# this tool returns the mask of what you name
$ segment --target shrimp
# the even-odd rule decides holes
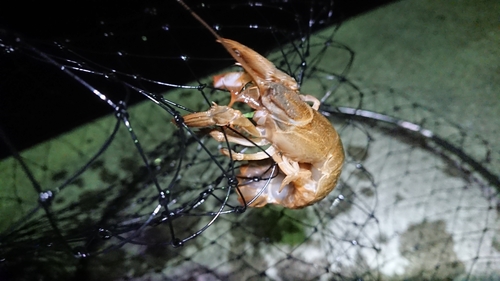
[[[241,133],[241,135],[224,133],[216,129],[210,132],[211,137],[220,142],[229,142],[246,146],[270,146],[264,151],[246,154],[233,151],[223,148],[220,152],[236,161],[249,161],[240,168],[239,183],[239,201],[243,204],[248,202],[248,207],[261,207],[267,204],[278,204],[291,209],[303,208],[324,199],[335,187],[340,176],[344,160],[344,150],[340,137],[330,122],[319,111],[320,101],[311,95],[302,95],[299,91],[299,86],[295,79],[276,68],[274,64],[253,50],[233,40],[221,37],[184,3],[178,0],[189,12],[209,30],[243,69],[243,72],[233,72],[214,76],[214,87],[230,91],[231,100],[228,106],[213,104],[209,110],[184,115],[185,125],[192,127],[229,126]],[[238,110],[231,107],[235,102],[242,102],[254,109],[252,122]],[[269,165],[263,164],[265,159],[271,159],[278,164],[279,170],[275,175],[269,175]],[[247,183],[247,178],[270,177],[269,185],[265,180]]]

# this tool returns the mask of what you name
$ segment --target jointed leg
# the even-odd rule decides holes
[[[311,107],[317,111],[318,110],[320,105],[320,101],[315,97],[311,95],[300,95],[300,97],[303,101],[307,102],[311,102],[314,104]]]
[[[238,153],[234,151],[231,150],[231,155],[233,160],[241,161],[244,160],[261,160],[266,159],[275,154],[275,150],[272,146],[265,150],[266,151],[261,151],[256,153],[246,154],[242,153]],[[222,148],[221,151],[223,154],[229,157],[229,150],[226,148]]]
[[[270,143],[265,139],[261,138],[252,138],[252,142],[248,140],[248,139],[238,135],[233,135],[229,132],[225,134],[223,132],[216,130],[214,130],[210,132],[210,134],[213,138],[219,142],[225,142],[227,137],[227,141],[233,143],[239,144],[244,146],[251,147],[255,145],[255,144],[260,146],[265,145]]]
[[[286,176],[283,180],[279,191],[281,192],[284,187],[288,184],[298,179],[307,179],[311,178],[311,172],[305,169],[301,169],[298,162],[294,161],[291,161],[286,157],[279,154],[274,154],[273,159],[278,165],[281,170]]]

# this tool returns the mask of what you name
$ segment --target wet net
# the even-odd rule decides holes
[[[115,8],[105,7],[91,11],[100,19],[71,26],[71,34],[63,31],[51,36],[19,31],[7,26],[0,30],[3,95],[12,94],[1,102],[0,134],[3,148],[0,166],[0,279],[23,280],[382,280],[406,278],[410,280],[473,280],[494,278],[500,276],[498,230],[498,175],[491,173],[500,167],[499,154],[485,139],[473,134],[402,92],[348,76],[356,53],[334,37],[339,27],[339,5],[329,1],[300,1],[209,3],[188,5],[224,37],[234,39],[258,51],[299,82],[302,91],[321,99],[320,111],[332,122],[342,139],[346,155],[344,169],[336,189],[322,201],[305,209],[291,210],[282,207],[246,208],[237,199],[239,162],[220,154],[221,146],[245,152],[253,149],[213,140],[204,130],[195,130],[184,125],[182,115],[208,109],[212,103],[228,104],[230,93],[212,88],[211,73],[237,69],[233,60],[206,29],[174,1]],[[29,148],[24,139],[50,138]],[[265,182],[271,180],[267,173],[248,180]],[[62,128],[67,132],[51,132],[51,128]],[[221,127],[221,133],[234,134],[227,128]],[[275,163],[269,162],[269,170],[278,169]],[[251,110],[243,105],[236,105],[243,111]],[[84,112],[87,119],[78,119]]]

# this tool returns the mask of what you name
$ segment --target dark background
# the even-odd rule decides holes
[[[68,1],[57,6],[40,1],[31,3],[10,1],[8,8],[0,9],[0,131],[17,150],[22,150],[111,112],[111,108],[100,101],[84,86],[64,73],[40,54],[47,54],[55,62],[97,72],[106,72],[112,69],[150,79],[182,84],[196,79],[233,63],[222,48],[215,44],[204,44],[214,40],[213,36],[204,29],[175,1],[92,1],[82,2]],[[310,32],[345,20],[391,1],[342,0],[338,1],[262,1],[267,5],[284,8],[285,13],[276,13],[277,9],[259,9],[259,14],[249,1],[207,1],[203,7],[199,1],[185,1],[211,25],[220,23],[219,35],[239,41],[262,53],[277,46],[271,43],[307,34],[309,18],[315,18]],[[129,105],[144,99],[139,93],[132,93],[118,82],[130,77],[118,77],[107,79],[91,73],[77,72],[80,77],[115,101],[126,99]],[[282,31],[282,38],[276,39],[268,32],[260,32],[247,29],[249,24],[272,27]],[[130,83],[151,92],[162,92],[169,89],[135,80]],[[225,58],[220,60],[193,60],[186,63],[178,58],[184,54],[204,58]],[[0,137],[0,159],[9,155],[12,151]],[[142,36],[147,36],[147,41],[141,40]],[[286,30],[302,30],[296,33]]]

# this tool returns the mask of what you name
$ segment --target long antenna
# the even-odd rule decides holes
[[[215,32],[212,27],[211,27],[199,16],[186,4],[181,0],[177,0],[177,2],[181,4],[188,12],[190,12],[193,17],[197,20],[207,29],[214,35],[216,39],[224,45],[224,44],[221,39],[223,39],[220,35]]]
[[[229,40],[223,38],[198,15],[186,4],[181,0],[177,0],[177,2],[183,6],[187,11],[207,29],[214,35],[217,40],[215,40],[223,45],[223,46],[233,58],[237,61],[239,65],[245,69],[250,76],[252,76],[253,80],[255,80],[255,73],[251,73],[250,70],[252,69],[236,51],[225,42],[225,40]]]

